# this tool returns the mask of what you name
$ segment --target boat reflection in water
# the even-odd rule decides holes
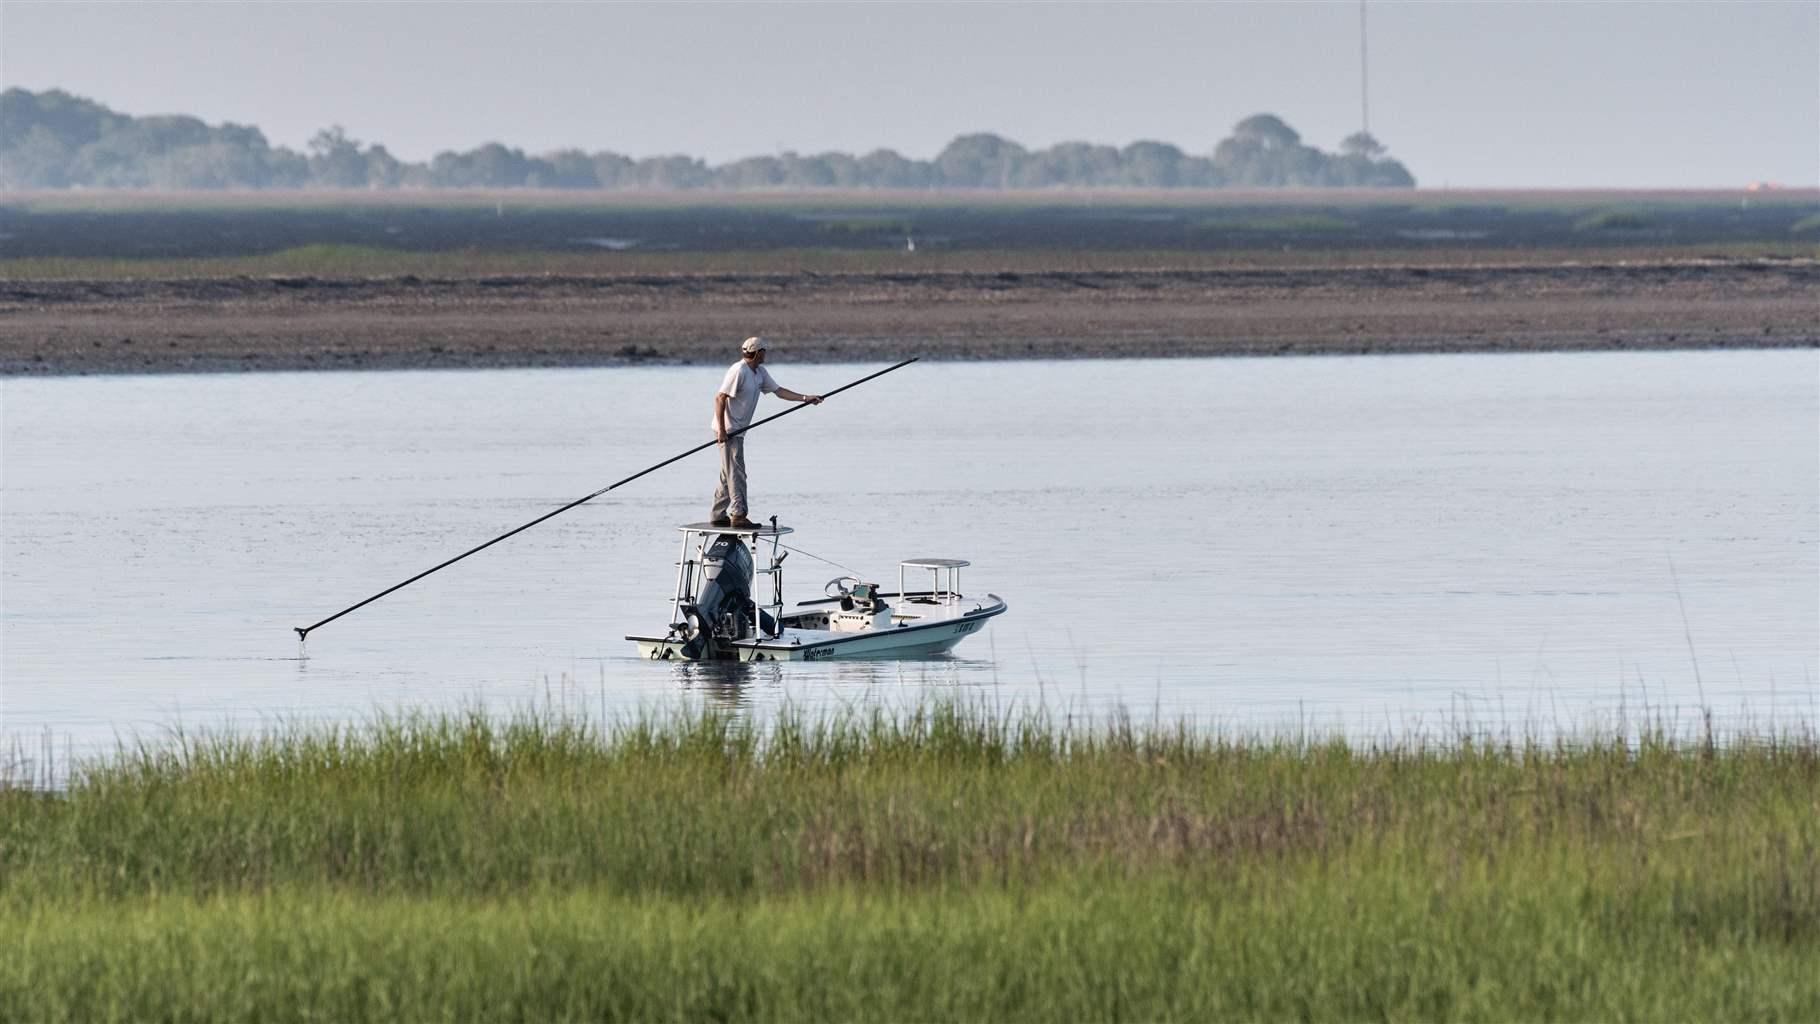
[[[990,658],[968,658],[950,653],[923,658],[875,658],[832,661],[823,666],[788,668],[776,662],[672,661],[668,665],[679,690],[714,708],[740,714],[770,703],[794,708],[812,718],[825,714],[838,718],[850,714],[914,712],[928,696],[965,703],[997,701],[999,694],[979,681],[988,677],[994,664]]]

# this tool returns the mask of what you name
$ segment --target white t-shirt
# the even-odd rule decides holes
[[[779,386],[764,367],[750,368],[743,358],[729,368],[717,393],[729,396],[727,407],[728,431],[734,431],[750,425],[760,394],[777,392]],[[718,424],[713,424],[710,431],[718,434]]]

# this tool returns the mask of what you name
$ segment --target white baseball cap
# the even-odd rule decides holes
[[[766,350],[768,344],[760,337],[754,336],[746,339],[742,344],[741,349],[743,355]]]

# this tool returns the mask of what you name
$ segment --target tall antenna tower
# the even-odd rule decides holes
[[[1359,31],[1360,51],[1362,131],[1369,135],[1368,64],[1366,22],[1366,0],[1359,0]]]

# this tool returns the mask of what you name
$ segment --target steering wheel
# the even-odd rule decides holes
[[[824,588],[825,595],[829,597],[851,597],[851,588],[847,584],[857,584],[863,582],[857,577],[849,575],[843,575],[828,581]]]

